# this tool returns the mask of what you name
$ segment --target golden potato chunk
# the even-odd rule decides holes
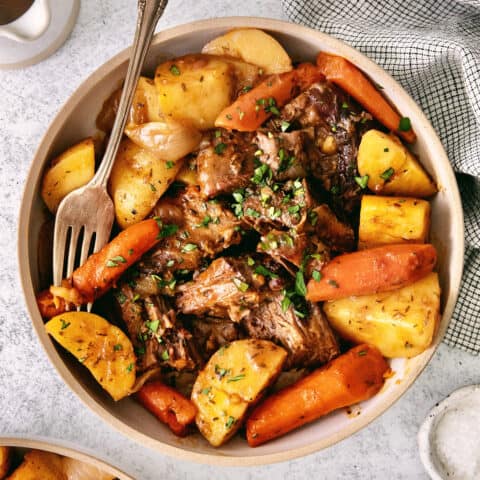
[[[45,326],[48,333],[64,348],[77,358],[92,374],[100,384],[111,396],[116,401],[129,395],[134,384],[136,376],[135,357],[132,344],[128,337],[117,327],[111,324],[101,317],[92,313],[82,312],[68,312],[52,318]]]
[[[368,175],[368,188],[377,193],[392,195],[419,197],[427,197],[436,193],[437,189],[434,183],[417,160],[401,142],[397,137],[375,130],[370,130],[363,135],[359,148],[357,160],[358,164],[358,170],[361,176]]]
[[[175,178],[183,163],[182,159],[175,161],[159,160],[155,154],[148,150],[137,145],[129,139],[124,139],[120,145],[109,181],[109,191],[114,202],[116,219],[121,228],[125,228],[144,219],[150,212],[158,200]]]
[[[63,470],[63,457],[53,453],[36,450],[31,450],[25,454],[23,462],[8,478],[8,480],[69,480]]]
[[[10,467],[11,455],[11,451],[10,447],[2,446],[0,446],[0,480],[3,480],[6,476],[8,472]]]
[[[389,244],[408,243],[425,243],[428,237],[430,222],[430,203],[425,200],[402,197],[388,197],[369,195],[363,195],[361,203],[358,248],[363,249]]]
[[[210,359],[208,363],[198,376],[195,382],[192,392],[192,400],[198,408],[196,423],[203,436],[214,446],[220,446],[233,436],[240,427],[248,407],[255,402],[264,389],[272,383],[278,376],[285,361],[287,353],[284,349],[266,340],[247,339],[233,342],[219,349]]]
[[[399,290],[372,295],[345,298],[324,303],[323,308],[332,327],[343,337],[356,343],[366,343],[376,346],[385,357],[413,357],[423,352],[431,343],[439,319],[440,303],[440,290],[437,273],[432,272],[421,280]]]
[[[41,195],[49,210],[53,213],[55,213],[62,199],[70,192],[84,185],[94,177],[95,159],[94,143],[92,138],[88,138],[70,148],[53,160],[51,166],[44,175],[41,190]]]
[[[187,56],[171,60],[161,64],[156,68],[155,80],[160,106],[163,114],[178,120],[184,121],[201,130],[213,128],[215,120],[219,113],[231,103],[235,88],[234,71],[231,64],[213,56],[187,55]]]
[[[242,28],[232,30],[223,35],[212,40],[203,47],[202,53],[218,55],[224,55],[237,58],[249,63],[257,65],[263,69],[266,74],[282,73],[292,69],[292,64],[290,58],[279,42],[270,35],[258,29],[250,28]]]

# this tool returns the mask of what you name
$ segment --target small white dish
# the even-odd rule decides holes
[[[435,406],[429,413],[418,433],[418,442],[420,457],[425,468],[432,480],[471,480],[480,478],[480,385],[472,385],[456,390]]]
[[[22,68],[37,63],[51,55],[63,44],[73,29],[79,12],[80,0],[45,0],[41,2],[37,0],[27,12],[15,22],[2,26],[4,33],[0,38],[0,69],[11,69]],[[31,14],[36,14],[36,10],[33,10],[36,5],[40,7],[44,5],[49,6],[48,10],[42,11],[42,20],[34,29],[30,18]],[[16,30],[10,29],[17,24]],[[43,29],[41,24],[45,24]],[[48,11],[48,19],[46,17]]]

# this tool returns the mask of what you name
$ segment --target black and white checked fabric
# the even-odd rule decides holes
[[[476,354],[480,354],[480,0],[335,0],[281,0],[285,13],[294,22],[303,24],[344,40],[374,60],[398,80],[422,108],[438,133],[457,174],[465,213],[466,239],[465,265],[460,296],[445,338],[445,342]]]

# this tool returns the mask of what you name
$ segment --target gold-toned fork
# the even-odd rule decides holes
[[[70,277],[76,264],[81,265],[85,262],[89,254],[99,251],[109,240],[114,218],[114,205],[106,190],[107,183],[123,133],[139,76],[157,23],[169,0],[138,0],[137,23],[133,47],[117,113],[105,153],[99,168],[90,182],[84,186],[68,194],[61,202],[57,211],[55,220],[53,250],[53,282],[55,286],[61,285],[62,279]],[[82,238],[80,251],[78,246],[80,237]],[[91,304],[87,304],[87,310],[91,311]]]

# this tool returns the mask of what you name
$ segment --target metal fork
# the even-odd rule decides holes
[[[138,0],[137,23],[133,47],[118,109],[106,150],[101,163],[95,175],[89,183],[67,195],[61,202],[56,214],[54,232],[53,255],[53,282],[55,286],[61,285],[64,271],[66,271],[65,279],[70,277],[74,269],[76,259],[79,258],[79,265],[84,264],[91,249],[92,240],[94,241],[93,252],[97,252],[106,244],[109,239],[114,219],[114,207],[111,199],[107,192],[106,186],[118,149],[123,133],[140,73],[157,23],[169,0]],[[83,237],[80,254],[78,255],[78,240],[83,230]],[[91,311],[91,304],[87,304],[87,310]],[[69,245],[66,253],[67,241]],[[65,270],[65,259],[67,262]]]

